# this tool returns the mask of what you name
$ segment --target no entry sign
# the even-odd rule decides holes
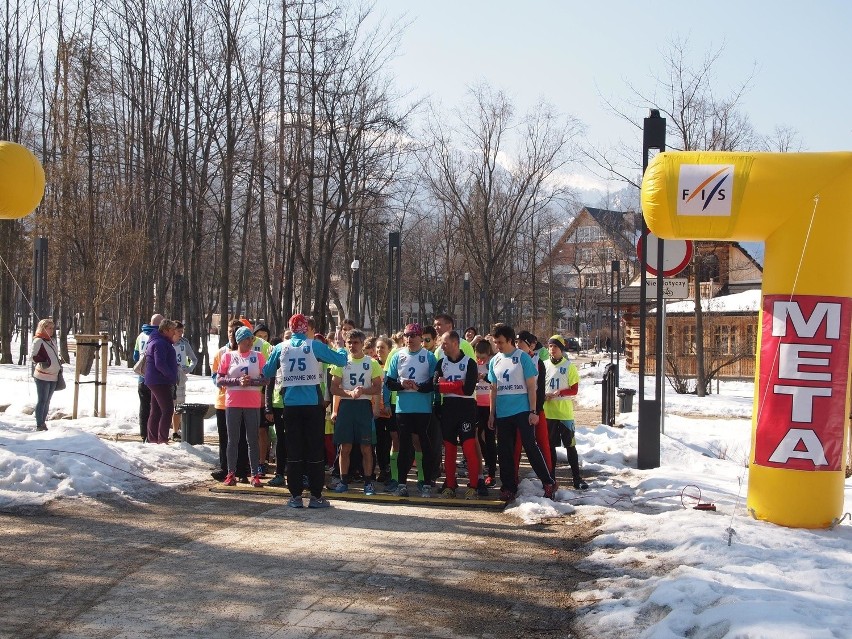
[[[674,277],[687,267],[692,258],[694,247],[692,240],[679,240],[663,240],[664,246],[663,251],[663,277]],[[646,273],[657,277],[658,253],[658,237],[649,231],[647,237],[647,258]],[[645,248],[641,236],[637,243],[637,253],[640,263],[642,261]]]

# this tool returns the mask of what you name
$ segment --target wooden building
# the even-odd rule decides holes
[[[694,274],[697,269],[700,279],[704,333],[705,369],[719,379],[750,379],[754,376],[762,266],[737,242],[697,242],[694,262],[683,275],[690,277],[689,300],[667,303],[664,329],[667,359],[666,374],[684,377],[696,377],[696,324],[694,306]],[[640,296],[638,276],[633,283],[618,293],[627,370],[638,373],[640,342],[639,302]],[[646,325],[646,375],[656,372],[655,336],[657,319],[654,309],[649,308]],[[655,305],[655,300],[648,300],[650,306]]]

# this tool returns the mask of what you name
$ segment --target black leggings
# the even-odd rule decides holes
[[[488,429],[488,421],[490,414],[490,407],[486,406],[477,406],[477,435],[484,459],[487,475],[493,478],[497,473],[497,447],[495,435],[495,430]]]
[[[321,497],[324,483],[325,445],[325,409],[322,405],[284,406],[284,419],[286,426],[287,470],[287,485],[291,495],[298,497],[303,494],[303,476],[307,476],[311,495],[315,497]]]
[[[147,425],[151,404],[151,393],[149,387],[142,382],[138,383],[138,394],[140,401],[139,415],[140,435],[143,442],[147,442]]]
[[[419,437],[423,467],[424,483],[431,485],[432,481],[432,459],[430,442],[428,434],[432,413],[401,413],[397,412],[396,417],[400,441],[400,450],[397,460],[399,483],[404,484],[411,469],[415,458],[415,450],[413,445],[412,436],[415,435]]]
[[[287,450],[285,433],[286,429],[284,418],[284,411],[283,407],[273,407],[272,410],[276,435],[276,474],[283,475],[287,458],[286,455]]]
[[[495,420],[497,432],[500,475],[502,489],[513,493],[517,492],[518,486],[515,463],[515,451],[516,437],[520,435],[524,450],[533,469],[544,486],[554,483],[541,451],[535,439],[535,427],[529,424],[529,413],[525,411],[508,417],[499,418]],[[544,415],[539,417],[544,420]]]

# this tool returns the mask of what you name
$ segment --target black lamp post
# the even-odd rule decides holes
[[[360,313],[360,260],[356,257],[352,262],[350,267],[353,272],[353,276],[351,312],[351,317],[356,327],[361,328]]]
[[[470,305],[470,273],[465,271],[464,275],[463,286],[464,308],[464,322],[465,330],[471,324]]]
[[[395,328],[399,327],[400,319],[400,304],[401,276],[400,272],[401,264],[401,234],[398,232],[389,232],[388,255],[387,311],[386,318],[388,335],[393,334]]]
[[[647,250],[643,252],[641,263],[640,302],[640,337],[638,407],[638,440],[637,463],[639,469],[657,468],[660,464],[660,429],[662,410],[662,369],[664,364],[662,360],[662,327],[660,321],[662,314],[662,272],[663,248],[661,240],[658,245],[658,280],[656,350],[657,361],[655,378],[656,384],[654,399],[645,400],[644,393],[647,347],[646,341],[647,309],[646,283],[647,279]],[[643,136],[643,175],[649,163],[649,153],[652,148],[664,153],[666,141],[666,120],[660,117],[659,109],[651,109],[648,117],[644,119]],[[649,229],[642,217],[642,238],[643,244],[647,243]]]
[[[616,351],[615,383],[617,387],[619,383],[620,349],[621,344],[620,323],[620,260],[613,260],[611,263],[611,271],[614,276],[616,301],[615,310],[615,317],[616,337],[614,346]]]

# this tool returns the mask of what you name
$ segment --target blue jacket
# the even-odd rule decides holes
[[[176,385],[178,380],[178,370],[177,357],[172,342],[156,330],[150,334],[145,351],[146,358],[144,379],[147,386],[158,385]]]
[[[318,386],[286,386],[284,392],[284,406],[294,406],[317,405],[321,403],[322,399]],[[318,340],[314,340],[312,346],[314,355],[318,361],[338,366],[345,366],[348,360],[348,355],[344,349],[336,350],[330,348]],[[274,347],[263,369],[263,376],[274,379],[280,365],[281,350],[286,341]],[[305,334],[295,333],[290,341],[293,346],[298,347],[307,339]]]

